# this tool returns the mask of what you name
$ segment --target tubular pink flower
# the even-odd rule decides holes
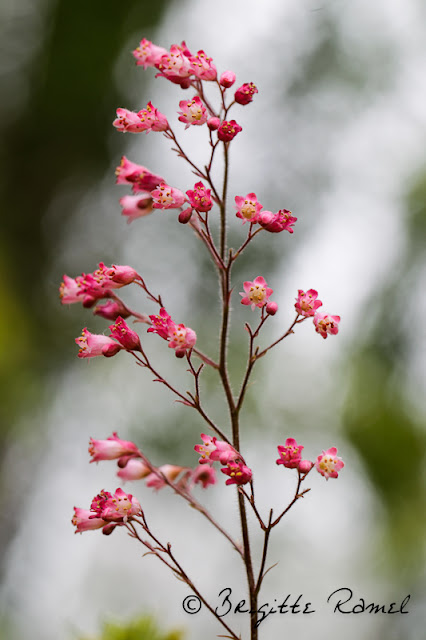
[[[232,71],[228,70],[229,71],[226,71],[221,74],[219,82],[222,87],[226,88],[230,88],[235,82],[236,78],[236,74]]]
[[[251,480],[252,476],[252,470],[245,465],[241,462],[238,463],[234,462],[229,462],[226,468],[222,468],[221,472],[229,476],[229,477],[225,484],[228,485],[234,484],[238,485],[242,485],[247,483]]]
[[[244,197],[240,196],[236,196],[235,199],[236,207],[237,211],[236,216],[243,220],[243,225],[247,221],[253,223],[257,223],[259,214],[262,209],[262,205],[258,201],[255,193],[249,193]]]
[[[116,287],[120,287],[125,286],[132,283],[137,280],[141,280],[140,275],[131,267],[127,265],[112,265],[111,267],[106,269],[106,274],[109,279]]]
[[[291,216],[291,211],[283,209],[274,214],[269,211],[264,211],[259,214],[258,221],[263,228],[268,231],[274,233],[278,233],[285,230],[292,234],[294,231],[292,227],[297,220],[297,218]]]
[[[186,123],[185,129],[192,125],[199,126],[205,124],[208,118],[208,114],[206,108],[201,100],[197,95],[190,101],[183,100],[179,102],[180,114],[178,118],[180,122]]]
[[[83,277],[79,276],[74,279],[64,274],[63,277],[63,281],[59,288],[59,294],[62,304],[71,304],[79,302],[82,302],[82,294],[84,290]]]
[[[123,348],[129,351],[141,351],[141,345],[140,340],[138,335],[135,331],[131,330],[122,317],[119,316],[114,324],[109,326],[111,332],[110,336],[116,340]]]
[[[117,130],[122,132],[139,133],[145,130],[145,129],[137,113],[128,110],[124,108],[117,108],[116,113],[117,117],[112,124]]]
[[[93,517],[93,513],[89,510],[74,507],[74,515],[71,521],[73,525],[76,529],[75,533],[81,533],[85,531],[98,529],[103,527],[107,523],[101,518]]]
[[[152,43],[144,38],[141,40],[140,44],[133,52],[133,54],[136,59],[136,64],[144,67],[145,70],[148,67],[153,67],[157,65],[161,59],[163,55],[167,55],[167,50]]]
[[[236,90],[234,98],[236,102],[242,105],[245,105],[253,101],[253,95],[258,92],[257,87],[252,83],[245,83],[240,87]]]
[[[183,42],[184,47],[180,47],[176,45],[172,45],[170,51],[163,55],[155,66],[160,70],[160,73],[155,76],[158,77],[164,77],[175,84],[179,84],[184,88],[189,86],[189,77],[193,72],[191,68],[190,60],[184,52],[190,53],[187,49]]]
[[[324,313],[316,312],[313,321],[315,326],[315,330],[326,340],[328,334],[333,335],[337,335],[339,328],[340,316],[332,316],[328,314]]]
[[[280,457],[276,461],[277,465],[283,464],[287,468],[298,468],[301,461],[301,452],[305,446],[301,445],[298,445],[294,438],[288,438],[286,441],[284,446],[277,446]]]
[[[242,131],[242,127],[234,120],[229,121],[223,121],[218,129],[218,139],[224,142],[228,142],[234,139],[237,134]]]
[[[222,465],[226,465],[231,462],[242,461],[242,456],[233,446],[228,443],[224,441],[218,440],[214,438],[215,449],[211,452],[210,457],[210,461],[219,461]]]
[[[170,186],[163,182],[154,190],[150,193],[153,199],[153,208],[160,209],[165,209],[180,208],[186,201],[185,195],[179,190]]]
[[[151,131],[158,132],[166,131],[169,127],[169,125],[166,116],[163,114],[149,102],[145,109],[140,110],[137,114],[143,130],[147,133]]]
[[[118,488],[113,496],[111,496],[103,502],[100,517],[109,522],[127,522],[130,517],[134,515],[138,515],[141,511],[141,506],[137,499],[130,494],[126,494],[121,488]]]
[[[186,351],[193,348],[196,342],[197,337],[195,331],[188,327],[182,324],[177,325],[173,323],[174,324],[169,324],[169,347],[174,348],[176,357],[185,357]]]
[[[198,53],[190,57],[191,70],[194,75],[201,80],[210,81],[216,80],[217,76],[217,71],[211,57],[207,57],[203,50],[199,50]]]
[[[144,478],[148,476],[151,472],[149,468],[139,459],[135,458],[130,458],[125,466],[117,472],[117,476],[126,481],[136,480]]]
[[[169,482],[174,483],[176,479],[186,468],[184,467],[174,465],[166,464],[158,468],[158,471],[162,473],[166,478]],[[146,485],[157,490],[158,490],[166,486],[166,481],[162,478],[158,476],[154,473],[150,473],[146,479]]]
[[[318,294],[317,290],[311,289],[306,292],[306,293],[302,290],[298,289],[298,296],[296,299],[295,308],[297,313],[306,317],[314,316],[317,310],[322,304],[321,300],[317,300]]]
[[[148,333],[151,332],[157,333],[159,336],[168,341],[169,335],[169,325],[176,325],[171,319],[171,317],[164,308],[161,308],[158,316],[150,315],[149,317],[152,322],[152,326],[147,330]]]
[[[344,467],[344,463],[341,458],[337,456],[337,448],[332,447],[318,456],[315,465],[318,472],[328,480],[330,478],[338,478],[338,472]]]
[[[191,206],[199,212],[208,212],[213,207],[213,203],[211,197],[211,190],[206,188],[201,181],[194,185],[194,190],[190,190],[186,191],[187,196]]]
[[[201,434],[201,439],[203,440],[203,444],[198,444],[193,447],[195,451],[200,454],[199,464],[211,464],[211,454],[216,448],[216,437],[211,437],[205,434]]]
[[[267,286],[266,282],[262,276],[258,276],[252,281],[247,281],[243,283],[244,291],[239,293],[243,297],[240,304],[251,305],[252,310],[255,310],[255,306],[260,308],[266,305],[270,296],[273,292],[273,290]]]
[[[117,432],[113,432],[113,435],[104,440],[96,440],[90,438],[88,451],[92,458],[90,462],[97,462],[103,460],[110,460],[117,459],[124,455],[134,455],[138,453],[138,448],[132,441],[125,441],[117,437]]]
[[[152,198],[150,194],[126,195],[119,199],[120,204],[123,208],[122,215],[127,217],[127,224],[138,218],[143,217],[151,213],[153,209],[152,202]]]
[[[110,338],[103,335],[95,334],[90,333],[86,328],[84,328],[81,337],[75,339],[76,344],[80,347],[78,355],[79,358],[89,358],[102,355],[106,357],[111,357],[117,354],[122,348],[119,344]]]
[[[116,320],[120,316],[126,318],[131,315],[121,302],[109,301],[101,305],[96,306],[93,312],[94,314],[109,320]]]
[[[144,167],[144,166],[133,163],[123,156],[120,164],[116,169],[116,184],[131,184],[134,192],[149,192],[156,188],[160,183],[164,182],[164,178],[154,174]]]
[[[194,485],[200,483],[205,490],[209,485],[214,485],[217,481],[216,474],[216,470],[212,467],[208,465],[207,466],[199,464],[194,470],[191,475],[191,479]]]

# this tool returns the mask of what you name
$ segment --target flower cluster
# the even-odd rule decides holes
[[[318,297],[318,291],[311,289],[305,292],[299,288],[295,306],[296,312],[300,315],[306,317],[313,317],[313,320],[316,332],[326,339],[328,334],[333,335],[337,335],[339,327],[340,316],[332,316],[328,314],[318,312],[317,309],[322,306],[322,301],[317,299]]]
[[[294,438],[287,438],[285,445],[278,446],[278,452],[280,457],[275,461],[277,465],[283,465],[287,468],[292,469],[298,469],[299,472],[306,475],[314,466],[314,462],[307,460],[302,460],[302,455],[303,445],[299,445]],[[338,473],[344,466],[342,459],[337,456],[337,448],[333,447],[322,453],[317,459],[315,466],[318,472],[328,480],[329,477],[338,478]]]
[[[226,483],[228,485],[234,484],[241,485],[250,482],[252,475],[252,471],[246,464],[241,454],[231,445],[227,442],[219,440],[215,437],[211,437],[205,434],[201,434],[202,444],[198,444],[194,446],[195,451],[200,454],[199,465],[211,465],[216,461],[225,466],[220,471],[229,477]]]
[[[236,216],[242,219],[244,224],[248,221],[253,225],[258,224],[264,229],[273,233],[278,233],[285,230],[290,233],[294,233],[293,225],[298,219],[291,215],[291,211],[283,209],[275,213],[265,210],[258,200],[255,193],[250,193],[245,196],[235,196],[235,202],[237,211]]]
[[[141,507],[137,499],[130,494],[127,494],[119,487],[113,495],[109,492],[103,490],[96,496],[93,499],[90,510],[74,507],[74,515],[72,519],[72,523],[76,528],[76,533],[81,533],[85,531],[102,528],[104,534],[109,535],[118,526],[123,525],[132,520],[132,516],[138,516],[141,512]]]
[[[152,326],[147,331],[156,333],[169,343],[169,347],[175,349],[176,356],[180,358],[185,356],[187,352],[193,348],[196,342],[196,332],[182,324],[176,324],[171,318],[164,308],[161,308],[159,315],[150,315],[149,317],[152,322]]]
[[[127,285],[142,280],[139,275],[131,266],[113,265],[107,268],[101,261],[98,268],[93,273],[83,274],[74,278],[64,275],[63,280],[59,288],[59,293],[62,304],[82,303],[84,307],[88,308],[92,306],[97,300],[110,297],[113,291]]]

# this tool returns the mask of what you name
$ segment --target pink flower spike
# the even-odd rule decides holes
[[[284,446],[277,446],[280,458],[275,461],[277,465],[283,464],[287,468],[298,468],[301,461],[301,452],[305,446],[301,445],[298,445],[294,438],[288,438],[286,441]]]
[[[213,131],[218,129],[220,125],[220,118],[216,117],[210,117],[207,121],[207,125],[210,130]]]
[[[235,82],[236,78],[236,74],[232,71],[228,70],[229,71],[226,71],[221,74],[219,82],[222,87],[226,88],[230,88]]]
[[[169,334],[169,326],[171,325],[175,326],[175,323],[171,320],[171,316],[168,314],[164,308],[161,308],[158,316],[150,315],[149,317],[152,322],[152,327],[148,328],[147,333],[152,332],[156,333],[161,337],[166,340],[168,340]]]
[[[131,184],[134,192],[149,192],[156,188],[160,183],[164,182],[164,178],[154,174],[145,167],[134,163],[130,161],[123,155],[120,165],[116,169],[116,184]]]
[[[242,131],[242,127],[234,120],[229,121],[223,121],[218,129],[218,139],[224,142],[228,142],[234,139],[237,134]]]
[[[98,518],[94,517],[92,511],[75,507],[74,508],[74,515],[71,521],[73,525],[76,529],[75,533],[81,533],[85,531],[98,529],[103,527],[107,523],[102,518]]]
[[[315,330],[326,340],[328,334],[332,335],[336,335],[338,333],[340,320],[340,316],[332,316],[328,314],[324,313],[316,312],[313,321],[315,326]]]
[[[197,484],[201,484],[204,489],[205,489],[210,485],[216,484],[216,471],[213,467],[199,464],[196,468],[191,475],[191,479],[194,485]]]
[[[113,435],[104,440],[96,440],[90,438],[88,451],[92,458],[90,462],[97,462],[103,460],[110,460],[117,459],[125,455],[134,455],[138,453],[138,448],[133,442],[121,440],[115,431]]]
[[[199,126],[205,124],[208,118],[208,114],[206,108],[199,97],[195,96],[192,100],[187,101],[183,100],[179,102],[180,114],[178,120],[186,124],[185,130],[191,125]]]
[[[160,209],[165,209],[180,208],[185,203],[186,199],[185,195],[179,190],[170,186],[163,182],[154,190],[150,193],[153,199],[153,208]]]
[[[140,340],[138,335],[135,331],[131,330],[122,317],[119,316],[114,324],[109,326],[111,332],[110,336],[114,338],[125,349],[129,351],[141,351],[141,345]]]
[[[314,463],[308,460],[301,460],[298,465],[298,470],[299,468],[300,473],[305,474],[309,472],[312,468],[314,465]]]
[[[337,456],[337,448],[332,447],[318,456],[315,465],[318,472],[328,480],[330,478],[338,478],[338,472],[344,467],[344,463],[341,458]]]
[[[121,302],[109,301],[101,305],[96,306],[93,312],[94,314],[109,320],[116,320],[118,316],[125,318],[129,317],[131,314],[124,306]]]
[[[297,313],[306,317],[314,316],[317,310],[322,304],[321,300],[317,300],[318,294],[317,290],[309,289],[306,293],[302,290],[298,289],[298,296],[296,299],[295,308]]]
[[[122,215],[127,217],[127,224],[138,218],[143,217],[151,213],[153,209],[152,202],[152,198],[150,194],[126,195],[119,199],[120,204],[123,208]]]
[[[244,292],[239,292],[242,297],[241,303],[245,305],[251,305],[252,310],[255,310],[255,306],[260,308],[266,305],[270,296],[273,292],[273,290],[267,286],[266,282],[262,276],[258,276],[252,281],[248,281],[244,282]]]
[[[264,211],[259,214],[258,221],[263,228],[268,231],[274,233],[278,233],[285,230],[292,234],[294,231],[292,227],[297,220],[297,218],[291,216],[291,211],[283,209],[275,214],[269,211]]]
[[[185,467],[178,466],[174,465],[166,464],[167,465],[160,466],[157,470],[163,474],[169,482],[174,483],[177,478],[181,472],[185,470]],[[158,490],[166,486],[166,481],[161,477],[152,472],[146,479],[146,485],[157,490]]]
[[[248,483],[252,477],[252,473],[251,469],[241,462],[238,463],[234,462],[229,462],[226,468],[222,468],[221,472],[229,476],[228,480],[226,481],[226,485],[236,484],[237,485],[242,485]]]
[[[107,336],[97,334],[93,334],[84,327],[81,337],[75,339],[76,344],[80,347],[78,355],[79,358],[89,358],[102,355],[106,357],[111,357],[117,354],[122,348],[122,346]]]
[[[137,113],[128,110],[124,108],[117,108],[116,113],[117,117],[112,124],[117,130],[122,132],[139,133],[145,130],[145,128],[139,117]]]
[[[242,105],[246,105],[253,101],[253,95],[258,92],[257,87],[252,83],[245,83],[235,91],[235,101]]]
[[[166,116],[153,106],[151,102],[149,102],[145,109],[140,110],[137,114],[142,129],[147,133],[151,131],[160,132],[166,131],[169,127],[169,125]]]
[[[161,47],[155,45],[149,41],[144,38],[140,43],[140,44],[133,52],[133,54],[136,59],[136,64],[144,67],[145,70],[148,67],[153,67],[157,65],[161,59],[163,55],[167,55],[167,50]]]
[[[217,71],[211,57],[207,57],[204,51],[200,50],[196,55],[190,57],[191,69],[194,75],[201,80],[210,81],[214,81],[217,77]]]
[[[272,316],[275,315],[278,310],[278,304],[275,302],[269,301],[266,306],[266,310],[267,314]]]
[[[135,458],[130,458],[125,467],[121,468],[117,473],[117,476],[126,481],[136,480],[144,478],[148,476],[151,472],[149,468],[145,464],[142,460]]]
[[[130,517],[134,515],[138,515],[141,511],[141,506],[137,499],[130,494],[126,494],[121,488],[118,488],[113,496],[110,497],[102,503],[101,517],[108,522],[127,522]]]
[[[206,212],[210,211],[213,206],[213,203],[211,197],[211,190],[206,188],[201,181],[194,185],[194,190],[190,190],[186,191],[187,196],[191,206],[199,212]]]
[[[255,224],[258,220],[258,215],[262,209],[262,205],[258,201],[255,193],[249,193],[244,197],[240,196],[236,196],[235,199],[236,207],[237,211],[236,216],[243,220],[243,225],[247,221]]]
[[[195,451],[200,454],[199,464],[211,464],[211,454],[216,448],[216,437],[211,437],[205,434],[201,434],[201,439],[203,440],[203,444],[198,444],[193,447]]]

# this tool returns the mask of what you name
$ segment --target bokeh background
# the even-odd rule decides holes
[[[176,125],[181,90],[135,65],[130,52],[143,36],[165,47],[185,39],[191,50],[205,49],[220,71],[234,69],[239,83],[254,81],[260,90],[253,103],[232,114],[245,129],[231,146],[230,210],[235,196],[254,191],[267,209],[289,208],[298,218],[294,235],[261,234],[234,272],[235,292],[244,280],[264,274],[281,307],[264,336],[265,345],[291,324],[296,289],[317,288],[326,310],[342,317],[340,334],[324,342],[307,322],[257,366],[244,411],[244,454],[256,473],[258,495],[265,508],[282,505],[291,494],[294,478],[275,466],[276,446],[292,435],[305,444],[306,456],[313,458],[324,448],[336,445],[347,463],[338,481],[311,480],[312,491],[274,533],[269,559],[279,563],[266,579],[261,602],[300,592],[316,606],[315,616],[272,616],[260,627],[264,638],[340,634],[351,639],[419,639],[425,637],[425,380],[426,82],[426,9],[423,0],[286,0],[198,2],[194,0],[113,3],[54,0],[3,0],[0,7],[0,106],[2,231],[0,235],[1,293],[4,329],[0,354],[2,639],[19,640],[99,638],[105,620],[124,627],[140,615],[151,615],[165,630],[180,629],[184,638],[213,637],[221,630],[205,611],[189,618],[180,605],[189,591],[119,531],[108,539],[95,532],[75,537],[70,522],[73,505],[85,507],[101,487],[116,489],[115,464],[88,465],[87,441],[117,431],[124,439],[135,439],[155,463],[196,464],[193,446],[204,426],[124,356],[77,362],[74,340],[84,326],[101,333],[107,324],[83,308],[60,306],[56,292],[63,275],[93,271],[98,262],[134,265],[154,291],[161,292],[172,315],[196,329],[205,351],[215,353],[217,284],[205,255],[188,229],[161,212],[126,226],[117,201],[128,190],[114,185],[114,169],[123,153],[185,191],[195,180],[161,135],[122,136],[111,127],[117,105],[138,111],[150,100]],[[197,583],[217,605],[219,590],[231,585],[237,602],[245,595],[244,576],[230,549],[193,513],[165,492],[154,495],[141,484],[124,487],[138,496],[157,533],[172,542]],[[369,602],[398,603],[410,593],[409,616],[338,615],[325,603],[329,594],[339,587],[349,587]],[[246,354],[245,322],[253,317],[235,296],[231,348],[233,381],[237,387]],[[238,537],[234,493],[219,484],[201,497]],[[154,335],[144,338],[159,369],[185,388],[183,367]],[[206,374],[203,385],[207,408],[225,425],[226,415],[215,378]],[[195,159],[203,159],[204,133],[178,127],[186,147]],[[156,309],[132,289],[125,298],[140,311],[151,313]],[[230,242],[236,246],[242,234],[240,221],[230,218]],[[262,541],[251,523],[255,547]],[[245,621],[237,618],[233,624],[245,631]]]

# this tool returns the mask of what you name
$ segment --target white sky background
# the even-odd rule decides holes
[[[184,38],[193,51],[203,48],[214,59],[219,71],[234,69],[238,83],[253,81],[260,87],[253,104],[232,113],[245,129],[232,145],[231,197],[255,191],[266,209],[291,208],[299,220],[294,235],[271,236],[271,241],[298,244],[289,267],[266,280],[275,289],[283,318],[292,318],[292,302],[298,288],[317,288],[327,310],[342,316],[341,333],[324,341],[306,326],[272,357],[263,395],[265,403],[279,403],[285,381],[287,411],[302,406],[315,417],[316,403],[334,388],[333,367],[344,358],[347,347],[362,328],[366,301],[397,265],[405,243],[402,199],[408,178],[424,162],[426,123],[424,71],[426,47],[425,8],[421,0],[390,0],[342,2],[265,0],[261,3],[217,0],[214,7],[195,1],[174,3],[152,40],[165,47]],[[148,394],[141,429],[148,430],[150,414],[168,415],[168,395],[133,370],[126,358],[75,364],[52,386],[52,406],[39,420],[48,424],[47,447],[25,507],[25,516],[10,553],[8,573],[3,595],[24,638],[51,640],[72,637],[72,629],[93,633],[104,616],[138,615],[142,610],[153,611],[170,626],[186,626],[189,640],[222,632],[206,612],[187,617],[180,605],[188,590],[165,572],[152,557],[143,559],[133,543],[117,530],[109,539],[96,532],[74,537],[69,521],[73,505],[86,506],[101,487],[116,489],[113,464],[88,465],[85,450],[89,434],[101,439],[117,429],[124,439],[125,414],[140,414],[140,393]],[[347,640],[376,638],[382,621],[379,617],[334,617],[324,604],[328,593],[341,586],[349,586],[367,598],[388,602],[404,598],[397,585],[384,584],[379,560],[371,556],[380,537],[380,506],[374,501],[356,457],[338,433],[338,412],[344,392],[320,411],[321,425],[309,441],[308,457],[336,442],[348,463],[339,481],[326,483],[318,476],[311,479],[312,495],[296,507],[284,526],[275,532],[269,561],[281,563],[268,577],[260,603],[288,593],[303,594],[317,605],[318,613],[309,617],[275,618],[261,626],[264,640],[286,633],[323,638],[344,633]],[[91,206],[102,196],[116,210],[117,192],[110,189],[112,173],[95,194],[89,194],[77,216],[77,224],[95,211],[77,251],[102,247],[111,232],[123,239],[116,262],[141,268],[149,283],[167,277],[167,296],[189,324],[187,307],[194,278],[190,252],[168,251],[166,264],[152,252],[160,226],[150,218],[126,227],[119,215],[97,235],[102,213]],[[215,599],[221,588],[234,585],[237,599],[245,597],[237,563],[230,550],[195,515],[166,493],[156,495],[135,484],[124,488],[137,494],[160,533],[175,544],[194,576]],[[365,84],[357,98],[336,80],[312,89],[296,110],[282,99],[320,37],[323,11],[333,14],[342,51],[365,75]],[[193,185],[177,159],[166,150],[166,141],[151,133],[142,159],[137,149],[137,138],[111,133],[112,165],[121,153],[163,175],[184,191]],[[263,504],[280,504],[283,470],[266,461],[276,450],[265,429],[260,440],[249,445],[246,455],[259,477],[258,496]],[[149,97],[167,116],[176,112],[182,93],[161,78],[154,83]],[[213,511],[238,535],[230,491],[220,485],[210,491]],[[162,246],[182,241],[182,230],[162,229]],[[188,130],[184,143],[198,155],[199,132]],[[65,257],[76,251],[75,238],[67,234],[61,249]],[[120,82],[120,68],[134,63],[126,51],[117,64],[116,82]],[[382,67],[373,64],[389,55],[388,78],[381,84]],[[129,109],[138,106],[138,88],[128,87]],[[326,183],[310,181],[319,166],[328,178]],[[173,407],[172,421],[185,420],[185,408]],[[300,211],[286,199],[299,189]],[[160,353],[161,364],[168,367],[169,353]],[[277,202],[278,186],[282,188],[283,198]],[[138,233],[143,234],[143,256]]]

